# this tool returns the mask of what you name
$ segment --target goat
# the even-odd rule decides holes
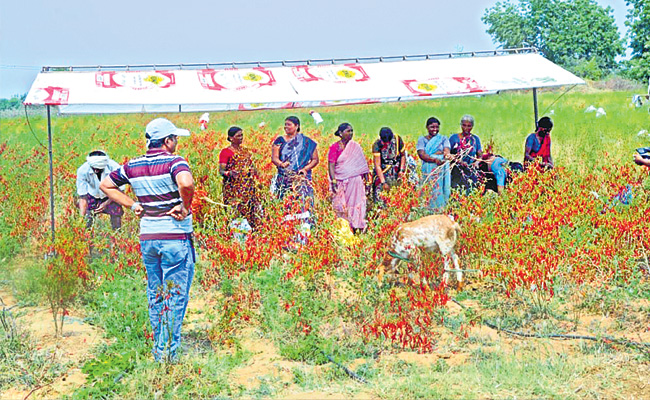
[[[460,231],[460,226],[446,215],[430,215],[414,221],[403,223],[397,228],[387,252],[380,267],[379,279],[382,280],[385,269],[389,267],[393,272],[399,259],[395,256],[407,259],[416,248],[431,252],[438,250],[444,258],[444,269],[443,280],[446,284],[449,279],[449,272],[450,258],[453,263],[456,274],[458,285],[462,286],[463,275],[459,265],[458,257],[453,250]]]

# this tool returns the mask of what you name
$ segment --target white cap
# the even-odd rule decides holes
[[[167,137],[171,135],[182,136],[189,136],[190,132],[185,129],[179,129],[172,123],[168,120],[164,118],[157,118],[148,123],[146,130],[146,134],[149,136],[149,140],[153,140],[162,139]]]

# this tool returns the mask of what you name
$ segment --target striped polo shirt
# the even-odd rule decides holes
[[[131,185],[144,210],[140,223],[140,240],[171,240],[186,239],[192,231],[192,217],[191,212],[183,221],[178,221],[171,216],[165,214],[175,206],[182,203],[176,179],[177,175],[183,171],[191,172],[187,161],[182,157],[172,154],[161,148],[149,149],[145,155],[131,160],[119,169],[112,172],[109,176],[116,186],[127,184]]]

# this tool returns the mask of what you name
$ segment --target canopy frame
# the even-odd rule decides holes
[[[362,64],[385,63],[404,61],[415,61],[458,58],[465,57],[489,57],[518,54],[539,54],[538,48],[530,47],[523,48],[445,53],[439,53],[393,56],[332,58],[316,59],[261,61],[227,62],[215,63],[146,64],[116,65],[72,66],[45,66],[41,68],[41,73],[52,73],[64,71],[71,72],[108,71],[154,71],[164,69],[192,70],[225,68],[229,69],[298,66],[338,65],[352,63]],[[54,188],[52,134],[50,104],[46,104],[47,113],[50,195],[50,205],[51,233],[52,243],[55,239]],[[539,119],[538,110],[537,87],[528,87],[533,93],[534,124]],[[181,104],[178,104],[178,109],[171,112],[195,112],[195,110],[184,111]],[[489,94],[500,93],[496,91],[477,94]],[[431,99],[423,96],[422,100]],[[157,113],[158,111],[143,111]],[[32,103],[24,103],[28,105]]]

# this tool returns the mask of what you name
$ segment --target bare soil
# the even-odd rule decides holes
[[[38,351],[48,352],[58,362],[71,365],[67,372],[50,384],[40,387],[35,390],[17,387],[0,394],[1,399],[32,399],[55,398],[71,394],[86,383],[85,376],[79,368],[90,357],[93,347],[105,341],[101,330],[84,322],[84,314],[79,310],[72,310],[66,318],[63,338],[55,338],[51,312],[45,307],[15,307],[12,311],[17,318],[19,324],[29,331]],[[253,355],[243,366],[234,370],[230,377],[233,385],[249,390],[255,390],[265,381],[281,388],[276,397],[287,399],[370,399],[379,398],[370,389],[351,380],[349,386],[307,391],[294,383],[294,370],[299,369],[318,376],[324,373],[326,366],[311,366],[283,358],[273,342],[261,336],[254,327],[248,327],[239,334],[241,349]],[[483,343],[493,343],[482,348],[508,354],[517,353],[512,350],[524,346],[539,346],[547,349],[546,354],[564,354],[571,358],[590,358],[580,348],[580,341],[522,338],[498,332],[484,325],[479,324],[468,328],[468,335],[479,343],[459,344],[463,340],[441,327],[438,345],[434,353],[428,354],[405,352],[385,353],[380,356],[382,364],[402,362],[424,367],[435,366],[442,358],[448,366],[460,366],[471,362],[472,351]],[[572,388],[579,397],[650,398],[650,363],[632,362],[635,354],[622,347],[621,352],[606,365],[596,366],[572,383]],[[604,334],[637,341],[650,342],[650,317],[640,310],[647,310],[648,304],[642,301],[637,304],[632,304],[626,312],[635,318],[634,329],[621,331],[615,315],[607,316],[587,314],[580,316],[577,329],[573,334],[593,335],[594,331]],[[197,328],[205,323],[203,315],[215,306],[215,300],[205,297],[193,296],[190,302],[186,328]],[[15,305],[17,301],[5,290],[0,290],[0,296],[6,308]],[[602,385],[604,373],[615,376],[619,386],[614,387]],[[459,305],[449,301],[447,308],[449,315],[456,315],[464,311]],[[359,359],[348,363],[347,367],[354,371],[368,360]],[[463,305],[480,311],[480,305],[473,301],[464,301]],[[332,284],[334,296],[339,295],[343,287]]]

